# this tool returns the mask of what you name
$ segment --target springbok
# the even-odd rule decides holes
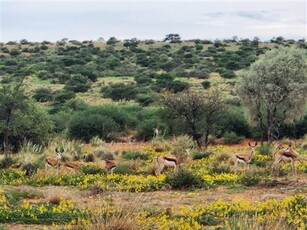
[[[170,154],[168,155],[163,155],[156,157],[155,158],[157,163],[157,167],[155,171],[155,175],[157,175],[161,174],[161,173],[165,166],[166,167],[173,167],[175,172],[177,170],[180,164],[178,158],[174,155]],[[184,150],[189,158],[190,152],[192,148],[188,148]]]
[[[64,149],[62,148],[60,149],[56,148],[55,151],[57,154],[57,158],[50,157],[46,157],[45,160],[45,169],[47,170],[48,167],[53,167],[58,169],[60,166],[60,162],[62,158],[62,154],[64,151]]]
[[[255,144],[256,145],[250,145],[252,144],[248,143],[250,147],[250,152],[248,153],[236,154],[234,159],[235,165],[234,163],[235,171],[237,171],[238,162],[239,163],[243,163],[244,165],[244,169],[245,171],[247,166],[249,169],[249,164],[251,161],[252,157],[255,152],[255,149],[257,145],[257,141]]]
[[[274,157],[273,155],[274,160],[272,166],[271,165],[272,172],[272,174],[274,170],[282,161],[285,162],[289,162],[289,160],[292,164],[292,170],[293,174],[296,174],[296,169],[295,162],[300,160],[307,161],[307,157],[299,156],[299,155],[296,150],[294,150],[291,144],[285,149],[280,149],[274,153]]]
[[[116,164],[114,160],[111,160],[105,159],[105,168],[108,174],[111,174],[109,173],[113,174],[113,172],[116,166]]]
[[[80,166],[83,165],[83,162],[86,157],[87,156],[84,156],[79,159],[80,161],[79,163],[75,162],[65,162],[63,165],[64,169],[69,169],[67,170],[75,171],[75,172],[79,170]]]

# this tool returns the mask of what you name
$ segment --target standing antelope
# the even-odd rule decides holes
[[[64,151],[64,149],[62,148],[60,149],[56,148],[55,151],[57,154],[57,158],[50,157],[46,157],[45,160],[45,169],[47,170],[48,167],[54,167],[58,169],[60,165],[60,162],[62,158],[62,154]]]
[[[165,166],[168,167],[173,167],[175,172],[177,168],[179,164],[179,163],[176,156],[172,155],[166,155],[164,156],[160,156],[156,157],[157,167],[157,169],[155,171],[155,175],[159,175]]]
[[[236,154],[234,159],[235,165],[234,164],[235,170],[236,172],[238,164],[238,163],[242,163],[244,164],[244,168],[246,171],[246,165],[249,169],[249,164],[251,160],[253,155],[255,152],[255,148],[257,145],[257,141],[254,146],[249,143],[248,143],[250,147],[250,151],[249,153],[237,154]]]
[[[106,168],[108,175],[109,173],[113,174],[113,172],[116,166],[116,164],[114,160],[111,160],[105,159],[105,170]]]
[[[178,158],[174,155],[168,154],[170,155],[164,155],[156,157],[155,158],[157,163],[157,167],[155,171],[155,175],[159,175],[161,173],[165,166],[168,167],[173,167],[174,169],[174,171],[176,171],[180,164]],[[186,150],[185,148],[185,152],[189,158],[190,155],[190,152],[192,148],[187,148]]]
[[[281,149],[275,152],[273,158],[274,156],[274,160],[272,166],[271,165],[272,172],[272,174],[274,170],[282,161],[286,162],[290,161],[292,164],[292,170],[293,174],[296,174],[296,169],[295,162],[298,161],[302,160],[307,161],[307,157],[298,156],[300,155],[292,148],[291,144],[285,149]]]

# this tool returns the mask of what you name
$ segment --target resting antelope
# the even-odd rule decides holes
[[[299,155],[293,148],[290,143],[290,145],[285,149],[281,149],[275,152],[273,157],[275,158],[271,167],[272,171],[273,172],[276,167],[283,161],[286,162],[290,161],[292,164],[292,170],[293,174],[296,174],[296,169],[295,162],[298,161],[302,160],[307,161],[307,157],[305,157],[299,156]]]
[[[55,151],[57,154],[57,158],[50,157],[46,157],[45,160],[45,169],[47,170],[48,167],[54,167],[58,169],[60,165],[60,162],[62,158],[62,154],[64,151],[65,150],[61,148],[61,149],[56,148]]]
[[[80,162],[79,163],[75,162],[65,162],[63,165],[64,169],[66,169],[70,170],[75,171],[75,172],[79,170],[80,166],[83,164],[83,160],[84,160],[86,156],[82,156],[84,157],[80,158]]]
[[[175,155],[171,155],[171,154],[169,155],[164,155],[156,157],[155,158],[157,163],[157,167],[155,171],[155,175],[159,175],[165,167],[173,167],[174,169],[174,171],[176,171],[180,164],[179,165],[179,161]],[[190,154],[190,152],[192,148],[186,148],[185,151],[188,157]]]
[[[254,146],[249,143],[248,143],[250,147],[250,151],[249,153],[237,154],[236,154],[234,159],[235,165],[234,163],[235,171],[237,170],[238,163],[242,163],[244,164],[244,168],[246,171],[246,166],[249,167],[249,164],[251,160],[253,155],[255,152],[255,148],[257,145],[257,141]]]
[[[105,159],[105,170],[106,168],[108,175],[109,173],[113,174],[113,172],[116,166],[116,164],[114,160],[111,160]]]

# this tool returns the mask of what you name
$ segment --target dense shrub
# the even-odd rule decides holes
[[[186,169],[179,169],[178,171],[174,173],[168,174],[164,181],[169,184],[170,184],[173,189],[181,189],[198,188],[202,187],[202,182],[201,178],[194,174],[190,171]]]
[[[2,169],[9,168],[13,163],[13,159],[10,157],[6,157],[0,160],[0,169]]]
[[[202,87],[205,89],[206,89],[210,88],[211,84],[211,82],[209,81],[204,81],[202,82],[201,83]]]
[[[39,88],[34,91],[34,93],[33,97],[36,101],[43,102],[51,101],[52,99],[52,91],[51,89],[42,87],[43,88]]]
[[[260,145],[257,149],[257,153],[258,152],[263,155],[270,155],[271,153],[271,146],[266,144],[265,144],[261,146]]]
[[[221,77],[229,79],[229,78],[233,78],[236,77],[236,73],[235,75],[234,71],[230,70],[227,70],[225,71],[221,73],[220,72]]]
[[[131,160],[139,159],[142,160],[147,160],[149,156],[146,154],[140,152],[132,151],[124,151],[123,154],[123,158]]]
[[[125,99],[126,100],[130,100],[135,99],[135,98],[138,93],[139,92],[137,87],[133,84],[115,83],[117,84],[112,84],[101,88],[101,91],[105,97],[111,98],[112,100],[116,101]]]
[[[71,91],[58,91],[60,92],[56,92],[53,97],[53,101],[56,103],[63,103],[71,99],[76,97],[75,93]]]
[[[226,144],[237,144],[243,141],[244,137],[243,136],[239,136],[234,132],[226,132],[223,136],[223,142]]]
[[[80,172],[86,174],[106,174],[106,170],[100,167],[93,165],[82,165],[80,168]]]
[[[97,136],[103,139],[107,139],[109,134],[110,133],[119,131],[119,126],[112,118],[98,114],[89,114],[84,112],[80,112],[73,115],[69,123],[68,128],[68,134],[71,139],[81,139],[87,142],[89,142],[91,138]]]
[[[133,171],[129,165],[123,164],[117,164],[114,170],[114,173],[121,174],[133,174]]]
[[[207,158],[213,154],[213,152],[209,151],[205,151],[207,152],[194,152],[192,158],[194,159],[192,160],[197,160],[205,158]]]
[[[135,99],[138,102],[143,106],[147,106],[156,101],[155,100],[155,99],[153,95],[147,94],[138,94]]]
[[[262,179],[262,176],[260,174],[256,173],[249,172],[251,173],[246,173],[242,174],[240,178],[239,179],[239,183],[240,183],[246,186],[254,186],[258,184]]]

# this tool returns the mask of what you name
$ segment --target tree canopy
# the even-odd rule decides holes
[[[247,109],[251,121],[257,124],[262,137],[266,134],[268,141],[271,142],[276,137],[278,137],[278,127],[284,123],[290,123],[301,118],[304,114],[306,103],[307,89],[306,60],[304,51],[296,48],[282,47],[269,51],[258,59],[259,60],[252,64],[249,69],[240,73],[240,80],[237,85],[237,90],[243,102],[243,104]]]

